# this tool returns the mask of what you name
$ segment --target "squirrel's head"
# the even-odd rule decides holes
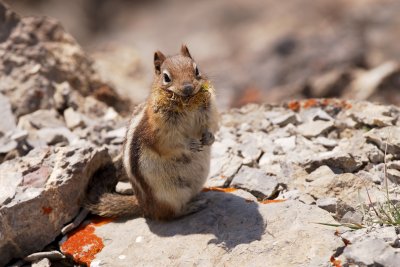
[[[182,45],[180,54],[167,57],[160,51],[156,51],[154,55],[155,79],[158,88],[172,92],[184,98],[189,98],[199,92],[203,83],[206,81],[204,76],[201,74],[186,45]]]

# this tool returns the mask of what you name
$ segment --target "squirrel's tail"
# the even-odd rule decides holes
[[[86,197],[84,204],[85,208],[95,214],[105,217],[124,217],[139,216],[142,212],[139,206],[136,196],[132,195],[121,195],[113,192],[118,181],[127,177],[122,166],[122,162],[121,157],[117,157],[113,163],[106,166],[96,172],[92,178],[88,187]]]
[[[137,198],[133,195],[122,195],[114,193],[105,193],[99,197],[98,202],[94,203],[87,203],[86,208],[94,214],[99,215],[103,217],[128,217],[139,216],[142,214],[142,210],[139,205]]]

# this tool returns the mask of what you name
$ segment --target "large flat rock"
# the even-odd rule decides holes
[[[27,156],[4,162],[0,166],[0,248],[0,267],[14,258],[23,257],[29,254],[40,250],[55,239],[60,233],[61,228],[76,216],[81,206],[88,183],[94,172],[111,161],[106,149],[97,149],[89,145],[82,145],[78,147],[67,147],[38,149],[32,150]]]
[[[309,206],[300,202],[288,200],[284,202],[276,203],[262,204],[240,197],[237,190],[235,193],[209,192],[203,193],[203,197],[209,200],[208,207],[196,213],[171,222],[157,222],[140,218],[113,222],[101,225],[95,224],[95,235],[101,239],[105,246],[93,259],[90,266],[227,266],[286,266],[328,266],[330,257],[334,254],[335,249],[343,244],[335,234],[335,229],[317,224],[315,222],[333,223],[333,219],[327,212],[314,206]]]

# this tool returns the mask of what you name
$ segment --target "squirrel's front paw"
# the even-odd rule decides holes
[[[190,139],[189,143],[189,147],[190,151],[195,152],[199,152],[203,150],[203,146],[202,142],[196,139]]]
[[[202,139],[200,140],[203,145],[209,146],[213,144],[215,140],[215,138],[213,134],[210,132],[208,131],[204,133],[203,132]]]

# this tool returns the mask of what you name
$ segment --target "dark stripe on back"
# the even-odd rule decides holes
[[[134,189],[137,194],[140,203],[146,202],[146,197],[152,197],[151,187],[147,184],[139,168],[139,164],[142,147],[142,143],[144,145],[148,138],[146,136],[151,135],[148,123],[148,117],[146,109],[141,120],[138,124],[133,134],[131,145],[129,149],[130,156],[131,160],[131,171],[135,179],[142,189],[144,194],[142,196],[140,190]],[[134,182],[133,185],[135,187]]]
[[[134,177],[142,189],[143,192],[136,187],[135,183],[131,183],[136,193],[139,204],[142,208],[146,217],[150,217],[154,219],[170,219],[175,216],[175,212],[170,206],[165,203],[159,203],[155,198],[152,191],[151,185],[148,185],[145,180],[143,175],[140,170],[139,165],[142,149],[154,149],[156,141],[156,134],[152,130],[149,121],[148,111],[146,109],[142,118],[135,130],[133,134],[131,146],[129,150],[131,161],[131,170]]]

